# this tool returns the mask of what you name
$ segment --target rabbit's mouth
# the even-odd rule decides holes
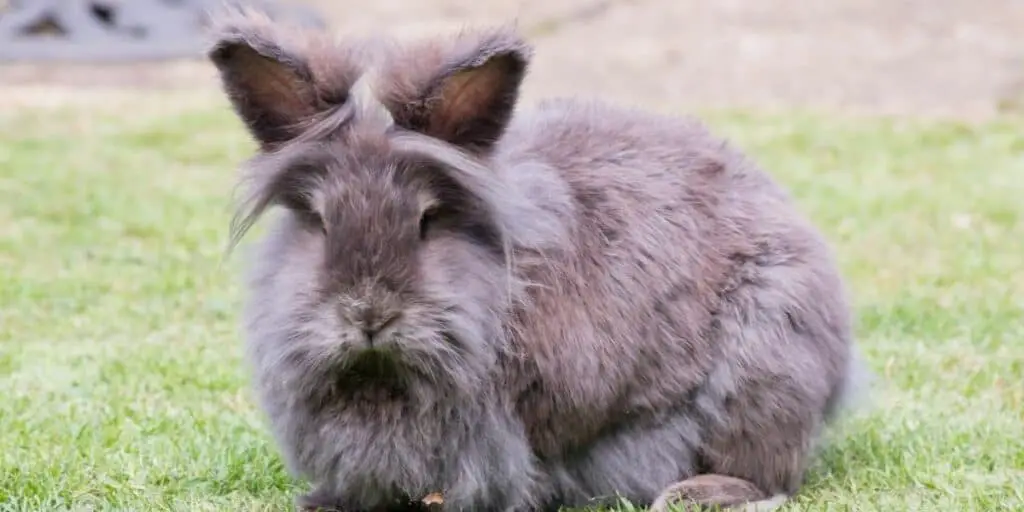
[[[345,365],[338,369],[336,385],[342,393],[364,393],[371,390],[377,393],[382,392],[395,395],[403,395],[408,386],[408,369],[391,350],[377,348],[368,348],[361,351],[356,355]]]

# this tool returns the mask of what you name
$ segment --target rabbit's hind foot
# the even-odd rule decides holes
[[[663,491],[650,508],[650,512],[691,512],[707,510],[714,510],[738,512],[768,512],[782,506],[789,498],[784,495],[771,496],[747,480],[723,475],[705,474],[687,479],[672,485]]]

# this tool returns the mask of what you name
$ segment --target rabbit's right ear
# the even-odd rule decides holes
[[[293,138],[300,123],[320,110],[320,100],[308,55],[303,54],[302,41],[295,40],[263,15],[251,12],[228,13],[214,21],[213,34],[214,42],[207,55],[218,69],[223,87],[236,112],[264,150]]]
[[[463,32],[451,40],[431,40],[417,46],[411,46],[404,58],[394,62],[385,71],[390,73],[391,89],[385,100],[399,126],[423,133],[477,153],[488,152],[504,132],[518,100],[520,86],[532,55],[532,49],[512,26],[498,26]]]

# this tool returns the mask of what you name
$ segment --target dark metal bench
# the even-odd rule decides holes
[[[0,61],[124,61],[181,58],[198,56],[204,47],[203,31],[210,12],[224,7],[225,0],[5,0],[0,0]],[[323,27],[325,23],[317,13],[305,7],[268,0],[236,0],[233,5],[249,5],[260,9],[275,19],[288,19],[301,25]]]

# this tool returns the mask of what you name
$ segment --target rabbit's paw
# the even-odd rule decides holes
[[[657,512],[715,510],[753,512],[768,512],[781,506],[789,498],[784,495],[771,496],[747,480],[716,474],[705,474],[696,476],[672,485],[663,491],[650,508],[650,512]]]
[[[343,500],[320,487],[306,494],[297,497],[296,502],[299,512],[428,512],[440,510],[440,503],[422,502],[416,502],[405,499],[399,499],[391,503],[378,506],[368,510],[360,508],[355,508],[342,504]]]
[[[299,512],[354,512],[341,506],[337,498],[322,488],[317,488],[308,493],[301,495],[296,498],[296,505]]]

